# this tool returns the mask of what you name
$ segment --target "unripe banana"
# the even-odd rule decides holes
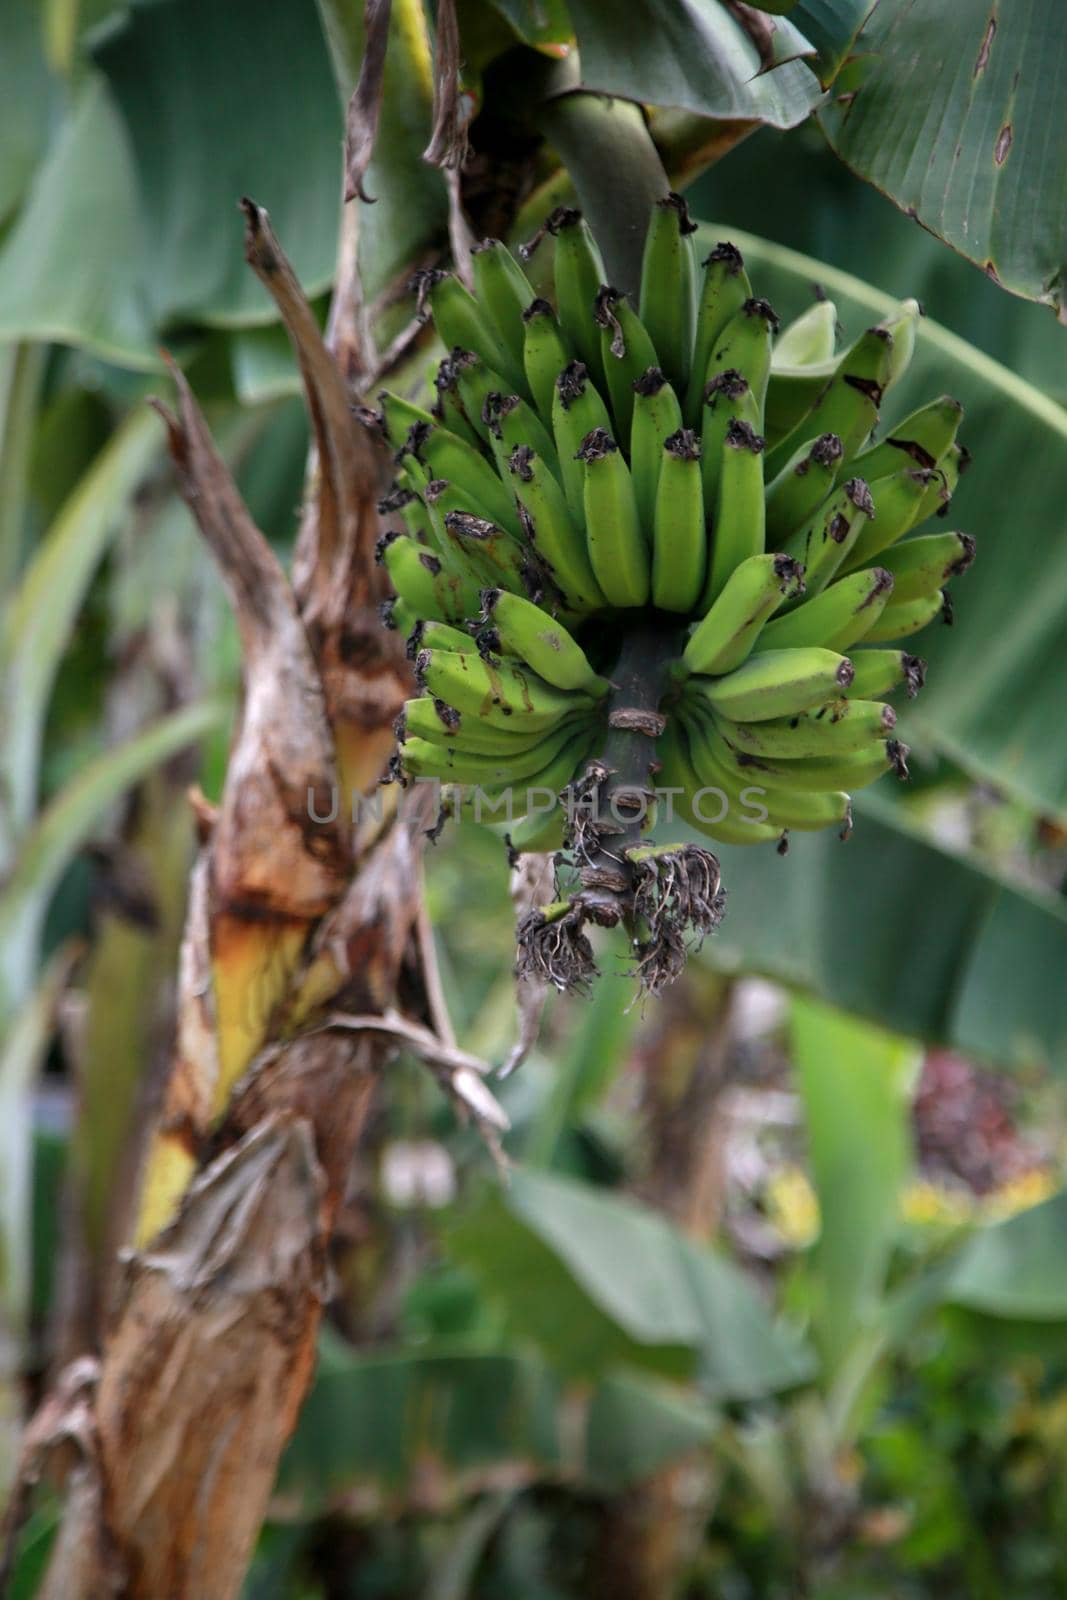
[[[829,649],[812,647],[772,649],[749,657],[741,666],[725,676],[712,678],[694,677],[687,686],[686,699],[692,694],[705,701],[712,710],[735,722],[750,722],[795,715],[838,697],[851,683],[853,672],[850,660]]]
[[[892,339],[885,329],[876,327],[869,329],[840,357],[831,376],[823,381],[813,398],[808,376],[799,382],[804,394],[800,407],[802,415],[791,430],[777,438],[769,453],[769,464],[776,473],[798,446],[824,432],[834,432],[841,438],[846,464],[861,448],[875,427],[882,396],[889,378],[892,356]],[[783,395],[791,386],[787,374],[771,373],[768,392],[768,416],[781,416]]]
[[[970,534],[951,532],[910,538],[897,545],[884,556],[881,563],[894,577],[893,604],[927,597],[943,587],[953,577],[966,571],[973,562],[976,552],[976,542]]]
[[[523,359],[528,384],[542,421],[550,428],[552,421],[552,407],[557,377],[573,360],[573,348],[566,339],[549,302],[540,298],[532,301],[523,313],[524,331]]]
[[[870,648],[865,645],[852,652],[854,675],[852,684],[846,692],[850,698],[876,699],[892,692],[899,687],[904,687],[909,698],[914,698],[925,683],[926,662],[919,657],[897,650]]]
[[[812,599],[807,599],[788,614],[769,623],[757,641],[756,650],[761,652],[821,645],[831,650],[842,651],[867,635],[883,612],[893,588],[892,576],[881,567],[860,571],[838,580]]]
[[[603,608],[607,603],[590,563],[583,522],[573,517],[562,489],[550,469],[529,447],[518,447],[509,458],[509,471],[526,542],[535,551],[540,565],[545,570],[569,611],[585,614]]]
[[[705,385],[701,421],[702,481],[705,506],[710,520],[717,504],[724,454],[723,447],[728,433],[735,423],[744,423],[759,436],[759,405],[745,377],[735,368],[719,370]]]
[[[692,612],[699,602],[706,572],[707,544],[700,467],[700,444],[693,430],[681,429],[666,440],[658,487],[653,526],[652,603],[663,610],[688,614]]]
[[[748,724],[722,720],[719,725],[724,738],[738,750],[776,760],[783,760],[854,753],[870,745],[873,740],[889,738],[896,724],[896,714],[888,704],[849,697],[830,702],[816,710],[791,717]]]
[[[682,412],[674,391],[660,368],[653,365],[633,383],[634,403],[631,430],[631,473],[642,526],[651,529],[654,523],[657,490],[666,439],[682,427]]]
[[[398,514],[409,533],[384,537],[380,556],[395,580],[391,622],[406,629],[421,691],[399,724],[399,772],[445,782],[453,815],[478,817],[478,797],[530,816],[509,835],[518,848],[558,848],[566,830],[555,797],[570,786],[584,798],[626,796],[617,849],[608,833],[569,819],[580,884],[526,934],[531,970],[564,987],[592,969],[582,921],[626,922],[643,972],[674,975],[680,950],[670,919],[701,933],[715,926],[718,876],[694,845],[641,848],[635,798],[660,785],[682,788],[676,809],[711,838],[742,843],[784,838],[784,829],[850,825],[849,793],[905,762],[885,695],[922,686],[922,661],[881,641],[909,637],[947,605],[942,587],[973,555],[972,541],[953,533],[906,537],[925,515],[945,509],[966,457],[955,438],[961,408],[943,397],[882,432],[868,447],[882,395],[902,374],[914,342],[918,306],[910,301],[835,357],[836,311],[820,301],[774,338],[774,312],[753,295],[738,252],[726,244],[710,253],[698,288],[685,204],[673,196],[656,208],[646,242],[639,313],[607,286],[593,238],[575,211],[553,212],[558,312],[540,299],[504,247],[490,241],[473,253],[474,296],[450,278],[426,273],[422,281],[448,354],[437,370],[432,416],[411,401],[382,396],[380,412],[357,411],[396,451],[396,483],[380,510]],[[548,817],[518,791],[531,785],[554,803]]]
[[[460,582],[447,572],[440,557],[408,535],[393,533],[379,541],[378,558],[386,567],[394,590],[417,616],[442,621],[461,620],[466,613],[466,595]]]
[[[494,455],[500,474],[507,474],[511,455],[517,447],[530,447],[542,459],[562,484],[563,479],[555,449],[555,442],[532,407],[518,395],[494,396],[487,405],[487,416]]]
[[[740,252],[730,242],[720,242],[703,262],[704,274],[699,290],[691,367],[685,398],[685,417],[689,426],[696,427],[700,418],[713,347],[725,326],[751,296],[751,289]]]
[[[777,841],[782,830],[759,818],[765,811],[757,794],[747,795],[744,786],[736,794],[733,784],[728,792],[718,784],[707,784],[698,776],[693,764],[690,740],[694,730],[680,715],[671,719],[656,747],[660,766],[656,784],[664,791],[671,791],[671,811],[698,831],[719,842],[730,844],[753,844]]]
[[[694,335],[696,284],[696,257],[692,236],[697,226],[690,220],[686,201],[673,191],[654,205],[644,248],[639,305],[640,318],[652,340],[656,354],[644,365],[659,364],[679,394],[686,394]]]
[[[596,382],[601,383],[604,377],[601,358],[599,332],[592,320],[593,307],[597,291],[606,278],[602,258],[588,227],[578,211],[561,207],[549,220],[548,228],[555,236],[554,273],[557,313],[566,337]]]
[[[531,672],[506,661],[490,664],[477,655],[467,653],[423,650],[415,659],[416,676],[430,694],[459,711],[461,715],[478,717],[491,726],[504,729],[511,727],[530,731],[547,730],[567,716],[592,706],[591,698],[583,694],[555,689]]]
[[[721,372],[731,369],[743,376],[751,391],[754,414],[749,419],[755,428],[762,430],[765,403],[771,368],[771,356],[774,334],[778,324],[777,316],[767,301],[759,298],[751,298],[745,301],[714,341],[709,362],[704,375],[705,388]]]
[[[712,528],[712,540],[707,582],[702,599],[702,609],[707,610],[723,590],[732,572],[743,561],[764,551],[763,438],[746,422],[735,420],[728,427],[722,449],[722,456]]]
[[[906,638],[919,631],[941,615],[946,621],[951,621],[951,608],[947,597],[942,590],[936,590],[933,594],[885,606],[874,624],[863,637],[869,644],[882,643]]]
[[[682,660],[687,673],[719,675],[731,672],[747,659],[765,622],[784,601],[803,593],[803,568],[790,557],[779,553],[751,556],[735,568],[718,597],[699,623],[687,643]]]
[[[582,691],[600,700],[610,691],[611,683],[595,672],[584,651],[564,627],[527,599],[502,590],[486,590],[482,594],[484,626],[479,632],[479,641],[488,640],[490,649],[496,649],[525,661],[544,681],[559,689]]]
[[[810,596],[818,594],[829,583],[845,560],[868,521],[876,515],[876,504],[865,481],[855,476],[834,492],[808,524],[786,542],[785,551],[804,565],[806,587]]]
[[[482,454],[445,427],[434,425],[415,439],[409,448],[427,468],[430,479],[444,479],[457,485],[462,492],[469,495],[469,509],[480,509],[481,513],[498,523],[514,536],[518,536],[521,530],[514,500],[505,483]]]
[[[477,303],[490,323],[501,347],[508,351],[512,361],[520,371],[524,371],[524,334],[523,313],[535,297],[533,288],[522,269],[506,246],[496,239],[486,239],[473,248],[471,262],[474,291]]]
[[[634,385],[648,369],[656,367],[657,355],[649,334],[622,294],[608,286],[602,286],[598,292],[594,308],[594,319],[601,330],[601,353],[617,436],[624,450],[629,450],[634,399]]]
[[[553,399],[552,426],[565,494],[572,513],[581,526],[583,516],[584,492],[584,476],[578,456],[584,439],[597,428],[610,434],[611,420],[603,398],[590,380],[588,369],[582,361],[575,361],[558,375]]]
[[[936,467],[954,441],[963,415],[963,409],[959,402],[946,394],[921,407],[891,427],[886,438],[861,453],[854,462],[854,469],[872,481],[905,467],[930,469]]]
[[[494,324],[467,290],[452,274],[441,274],[432,285],[429,296],[435,326],[446,348],[458,347],[476,354],[486,367],[504,375],[508,381],[500,387],[525,393],[525,378],[520,347],[516,356],[498,334]],[[534,298],[532,288],[528,298]]]
[[[870,563],[905,535],[922,518],[922,508],[932,480],[938,473],[925,469],[904,469],[870,483],[870,493],[875,506],[875,516],[864,524],[839,566],[842,575]]]
[[[610,604],[622,608],[643,606],[649,599],[650,569],[648,544],[640,521],[630,473],[614,439],[601,427],[587,435],[578,452],[584,476],[583,507],[590,561],[599,584]]]
[[[802,444],[766,489],[766,533],[769,543],[781,544],[810,520],[832,491],[843,450],[839,437],[834,434],[822,434],[811,444]]]

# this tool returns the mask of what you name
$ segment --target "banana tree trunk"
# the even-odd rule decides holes
[[[335,317],[336,349],[328,349],[263,210],[246,201],[247,258],[274,297],[298,355],[314,430],[308,492],[290,581],[248,514],[179,372],[177,414],[162,410],[181,486],[228,589],[241,632],[245,666],[243,698],[220,805],[194,800],[202,846],[192,875],[180,966],[177,1041],[160,1116],[143,1170],[135,1247],[124,1264],[102,1359],[69,1368],[29,1431],[22,1481],[31,1483],[59,1444],[74,1445],[64,1515],[42,1595],[70,1600],[119,1594],[130,1600],[231,1600],[241,1588],[285,1443],[310,1379],[328,1280],[328,1247],[378,1075],[393,1045],[384,1014],[400,1014],[434,1045],[433,1010],[423,985],[418,863],[427,818],[417,805],[358,808],[376,784],[393,744],[392,723],[408,689],[401,643],[379,626],[380,572],[373,559],[388,464],[352,419],[348,375],[361,367],[351,334],[359,319]],[[384,1020],[381,1029],[333,1025],[334,1014]],[[445,1041],[434,1066],[448,1080],[450,1055]],[[337,293],[354,293],[351,271]]]

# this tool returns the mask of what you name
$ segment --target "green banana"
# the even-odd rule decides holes
[[[913,523],[917,525],[928,517],[934,515],[941,517],[946,515],[961,474],[969,465],[970,457],[965,448],[954,443],[940,460],[936,469],[931,472],[929,484]]]
[[[683,652],[682,663],[688,673],[719,675],[731,672],[747,659],[765,622],[784,601],[803,591],[803,569],[795,560],[782,554],[764,554],[748,557],[734,569],[718,597],[695,628]]]
[[[830,496],[814,517],[785,543],[784,550],[804,565],[806,587],[810,595],[816,595],[830,582],[856,542],[866,524],[876,513],[876,506],[866,482],[857,477],[848,480]]]
[[[458,386],[458,376],[465,359],[476,360],[467,352],[457,349],[441,360],[437,367],[433,381],[436,397],[432,411],[434,419],[466,443],[477,449],[485,451],[485,438],[468,416]]]
[[[475,298],[489,322],[502,348],[507,350],[513,362],[524,372],[524,334],[523,313],[535,297],[534,289],[508,247],[496,239],[486,239],[474,247],[471,258],[471,268]]]
[[[658,361],[679,394],[686,394],[695,325],[696,257],[692,236],[697,227],[690,219],[685,200],[673,191],[654,205],[644,247],[638,314],[651,339],[656,353],[645,365]]]
[[[817,793],[827,790],[853,792],[870,785],[892,769],[901,780],[908,778],[907,758],[910,748],[894,738],[874,740],[859,751],[847,754],[776,762],[737,751],[734,758],[739,771],[745,774],[750,783],[764,786],[769,791],[785,790],[794,793]]]
[[[552,428],[567,501],[575,518],[580,522],[583,516],[584,490],[584,475],[578,458],[584,439],[597,428],[610,433],[611,421],[607,408],[599,392],[590,380],[588,368],[582,361],[574,361],[558,375],[552,405]]]
[[[489,647],[524,660],[544,681],[559,689],[582,691],[600,700],[610,691],[611,683],[596,673],[582,648],[564,627],[527,599],[502,590],[487,590],[483,592],[483,626],[478,635],[479,640],[488,639]]]
[[[719,724],[724,738],[738,750],[778,760],[856,753],[875,740],[889,737],[896,724],[896,715],[891,706],[880,702],[849,698],[828,703],[819,709],[792,717],[746,724],[722,720]]]
[[[702,609],[707,610],[723,590],[733,570],[744,560],[764,551],[763,438],[746,422],[734,419],[729,425],[722,447],[722,463],[718,481],[707,582],[702,597]]]
[[[404,744],[402,760],[405,772],[415,777],[436,777],[446,781],[495,788],[531,779],[557,758],[561,750],[573,742],[575,730],[568,720],[556,725],[526,749],[500,752],[475,752],[458,744],[447,746],[409,734]]]
[[[603,608],[607,602],[594,573],[587,550],[583,523],[573,517],[562,489],[550,469],[529,447],[518,447],[509,458],[509,471],[525,538],[560,595],[566,608],[575,613],[586,613]]]
[[[505,375],[508,381],[503,387],[525,393],[526,383],[520,346],[517,357],[496,331],[495,325],[482,312],[477,301],[453,274],[439,274],[429,290],[429,299],[436,329],[446,347],[473,352],[488,368]],[[528,297],[533,298],[532,288]]]
[[[718,371],[705,385],[701,424],[702,484],[705,505],[710,516],[716,505],[724,455],[723,447],[728,433],[735,423],[744,423],[759,435],[759,406],[747,381],[737,369],[729,368]]]
[[[910,538],[898,544],[883,557],[882,564],[894,578],[893,604],[924,598],[942,588],[951,578],[967,570],[975,558],[976,542],[970,534],[951,532]]]
[[[513,497],[499,475],[481,453],[445,427],[436,425],[423,431],[411,447],[412,453],[426,466],[431,479],[451,481],[470,497],[470,509],[476,509],[517,537],[521,530]]]
[[[830,375],[816,378],[816,369],[809,369],[795,381],[783,372],[772,373],[768,388],[767,416],[776,423],[768,459],[775,472],[801,444],[824,432],[835,432],[842,441],[845,462],[849,461],[868,439],[878,419],[879,406],[889,378],[892,356],[892,338],[883,328],[869,328],[837,361]],[[801,390],[798,407],[800,415],[791,430],[783,431],[780,423],[788,391],[797,388]]]
[[[893,588],[892,576],[881,567],[861,570],[838,580],[812,599],[806,600],[787,615],[777,618],[765,627],[756,645],[757,652],[807,647],[821,645],[831,650],[842,651],[868,635],[885,608]]]
[[[937,472],[924,469],[903,469],[873,482],[869,487],[876,514],[865,523],[840,565],[839,570],[842,575],[867,564],[903,537],[922,518],[922,507],[932,479],[939,477]]]
[[[585,438],[578,453],[583,475],[583,509],[590,561],[598,582],[610,604],[622,608],[641,606],[648,602],[650,583],[648,543],[640,521],[630,473],[614,439],[602,428],[595,428]]]
[[[853,682],[846,692],[850,698],[875,699],[903,686],[909,698],[914,698],[925,683],[926,662],[916,656],[901,651],[868,647],[864,645],[852,653],[854,672]]]
[[[685,395],[685,418],[689,426],[696,427],[700,418],[713,347],[724,327],[751,297],[751,288],[740,252],[730,242],[720,242],[703,262],[704,275],[699,289],[692,357],[689,379]]]
[[[740,374],[751,389],[753,413],[746,416],[754,428],[762,430],[766,397],[771,367],[771,356],[774,334],[778,324],[777,316],[767,301],[759,298],[748,298],[713,341],[710,359],[704,374],[704,395],[708,392],[707,385],[714,380],[717,374],[731,369]]]
[[[455,378],[455,386],[466,417],[482,442],[492,451],[493,436],[490,424],[497,398],[508,393],[514,386],[496,369],[486,363],[480,355],[456,347],[451,356]]]
[[[906,467],[930,469],[936,467],[954,441],[963,415],[963,407],[952,397],[943,395],[921,407],[893,426],[887,438],[860,453],[850,469],[859,472],[871,481]]]
[[[813,831],[837,824],[852,825],[849,793],[828,788],[823,792],[764,785],[761,778],[737,763],[713,719],[698,715],[688,721],[691,758],[696,775],[706,786],[721,788],[738,808],[744,801],[765,811],[767,823],[779,830],[786,829]]]
[[[426,695],[407,701],[397,723],[397,734],[401,743],[411,736],[448,748],[461,748],[472,752],[503,757],[512,752],[521,753],[535,746],[543,736],[543,730],[529,728],[524,725],[517,730],[489,725],[476,715],[465,715],[439,699]],[[574,727],[579,726],[581,719],[579,713],[574,720]],[[587,718],[585,725],[592,728],[593,722]]]
[[[573,360],[573,349],[563,333],[549,301],[539,298],[532,301],[523,313],[524,333],[523,361],[528,384],[541,417],[546,425],[551,426],[553,397],[558,376]]]
[[[810,520],[832,491],[843,450],[840,438],[833,433],[820,435],[812,444],[802,444],[766,489],[766,533],[768,541],[776,545],[783,542]]]
[[[777,841],[782,830],[758,819],[762,808],[757,795],[755,807],[743,792],[735,798],[733,785],[728,793],[717,784],[705,784],[693,768],[689,726],[678,716],[672,718],[657,744],[657,757],[660,766],[656,785],[665,796],[669,795],[671,809],[698,831],[724,844],[754,844]]]
[[[617,436],[624,450],[629,450],[634,399],[634,383],[657,362],[656,350],[647,331],[625,297],[609,286],[602,286],[598,292],[594,307],[594,319],[601,330],[601,353]]]
[[[654,523],[657,491],[665,441],[682,427],[682,413],[675,393],[659,366],[652,366],[633,383],[634,401],[631,431],[630,457],[631,473],[642,526],[651,530]]]
[[[881,643],[906,638],[919,631],[940,615],[947,621],[951,621],[951,608],[947,597],[940,589],[932,594],[885,606],[874,624],[864,636],[868,643]]]
[[[562,483],[562,476],[555,450],[554,440],[532,407],[518,395],[493,396],[487,406],[487,415],[494,454],[501,475],[507,473],[510,456],[517,447],[526,446],[532,448]]]
[[[422,650],[415,660],[416,681],[431,694],[465,715],[473,715],[498,728],[514,727],[532,731],[549,729],[569,714],[589,707],[593,703],[587,695],[553,688],[531,672],[506,661],[492,664],[471,653]]]
[[[700,444],[693,430],[681,429],[665,441],[654,515],[651,591],[653,604],[662,610],[685,613],[692,612],[700,598],[706,570],[707,544],[700,467]]]
[[[554,272],[557,312],[564,333],[598,386],[603,380],[599,332],[591,318],[595,297],[606,276],[601,256],[591,233],[579,211],[561,207],[549,220],[548,227],[555,240]]]
[[[749,722],[796,715],[839,697],[852,681],[853,669],[849,659],[825,647],[774,649],[752,655],[739,667],[725,676],[712,678],[696,677],[690,679],[685,693],[706,701],[712,710],[735,722]]]
[[[420,617],[446,622],[460,620],[469,613],[467,603],[470,595],[476,591],[448,572],[439,556],[409,535],[394,532],[383,536],[378,545],[378,558],[388,572],[391,583],[398,596]]]
[[[429,620],[418,620],[411,630],[406,642],[408,658],[413,660],[422,648],[467,652],[476,652],[478,647],[471,634],[444,622]]]
[[[445,480],[434,480],[426,487],[425,500],[438,538],[451,559],[451,565],[472,578],[479,589],[486,586],[503,586],[524,594],[543,592],[544,578],[535,555],[526,545],[492,520],[471,509],[470,497]],[[476,615],[476,609],[466,615]]]
[[[407,448],[412,428],[430,430],[435,426],[435,418],[426,409],[387,391],[383,391],[379,396],[380,411],[367,413],[367,419],[380,417],[380,426],[394,451],[403,451]]]

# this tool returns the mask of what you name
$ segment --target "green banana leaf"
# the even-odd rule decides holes
[[[810,1354],[792,1331],[775,1321],[736,1266],[696,1243],[658,1213],[627,1198],[554,1175],[524,1170],[514,1173],[506,1191],[494,1190],[447,1228],[448,1254],[475,1274],[489,1298],[501,1305],[514,1329],[535,1342],[558,1370],[577,1376],[595,1375],[606,1365],[635,1365],[672,1376],[695,1370],[705,1393],[716,1399],[748,1399],[792,1387],[810,1375]]]
[[[772,846],[740,847],[716,846],[728,895],[726,915],[718,933],[704,944],[702,957],[724,971],[767,974],[902,1034],[944,1044],[1004,1067],[1067,1069],[1067,994],[1059,976],[1067,967],[1067,909],[1062,900],[1014,885],[963,855],[934,844],[907,823],[900,809],[870,794],[858,796],[856,830],[845,844],[831,832],[791,837],[789,854],[779,858]]]
[[[130,149],[120,116],[103,82],[94,76],[84,84],[33,178],[25,203],[0,248],[0,339],[38,339],[78,345],[107,359],[144,371],[160,367],[140,266],[138,203]]]
[[[332,1339],[323,1342],[317,1375],[280,1469],[279,1492],[296,1501],[304,1518],[328,1507],[332,1500],[358,1491],[373,1502],[396,1508],[417,1492],[420,1476],[432,1461],[441,1489],[454,1501],[508,1476],[509,1482],[573,1481],[600,1492],[611,1492],[640,1480],[711,1440],[715,1429],[714,1414],[698,1396],[635,1374],[601,1373],[583,1405],[534,1354],[513,1351],[443,1350],[354,1353]]]
[[[566,0],[491,0],[492,7],[504,16],[521,39],[530,44],[537,45],[567,42],[574,36]],[[463,19],[461,18],[461,34],[463,30]]]
[[[885,408],[891,419],[941,391],[955,394],[967,408],[962,436],[976,459],[953,501],[951,524],[976,535],[979,559],[955,588],[956,620],[954,628],[929,627],[916,644],[931,663],[926,690],[900,724],[905,740],[910,728],[976,778],[1004,789],[1038,812],[1067,821],[1067,742],[1053,735],[1061,720],[1060,691],[1066,661],[1063,616],[1067,607],[1067,541],[1062,536],[1067,465],[1067,411],[1029,384],[929,319],[921,323],[912,366]],[[836,302],[847,332],[854,332],[885,314],[893,303],[889,297],[826,264],[729,228],[707,227],[701,243],[732,236],[745,253],[755,282],[785,318],[809,304],[812,282],[819,282]]]
[[[89,584],[131,500],[162,447],[159,420],[143,405],[129,415],[78,483],[36,551],[3,618],[0,633],[0,723],[3,729],[0,767],[15,831],[27,825],[35,803],[39,754],[45,716],[56,673]]]
[[[0,1012],[26,989],[19,977],[32,970],[41,918],[58,880],[109,805],[153,768],[223,724],[230,712],[228,707],[209,701],[188,706],[162,717],[119,746],[96,757],[54,799],[19,843],[19,855],[0,888]]]
[[[911,1092],[919,1063],[916,1046],[812,1001],[795,999],[792,1010],[793,1063],[807,1126],[811,1168],[820,1207],[820,1234],[811,1254],[808,1302],[813,1334],[828,1373],[836,1370],[857,1337],[874,1324],[879,1310],[892,1243],[897,1233],[900,1191],[913,1163],[909,1131]]]
[[[1067,68],[1067,35],[1059,5],[991,5],[988,0],[881,0],[858,42],[866,69],[846,95],[831,99],[819,116],[836,153],[853,169],[1012,292],[1052,305],[1064,319],[1064,264],[1067,259],[1067,223],[1062,199],[1067,181],[1067,130],[1062,113],[1061,85]]]
[[[905,215],[886,196],[848,170],[811,126],[790,134],[764,126],[694,184],[688,196],[694,216],[729,216],[731,226],[762,236],[771,229],[775,242],[831,263],[894,296],[918,298],[930,316],[1062,403],[1067,402],[1067,334],[1054,331],[1046,307],[1003,293],[993,281]]]
[[[314,0],[272,0],[268,24],[258,0],[134,0],[125,13],[97,36],[94,52],[124,121],[136,176],[138,214],[141,226],[140,281],[157,328],[189,320],[240,327],[276,319],[269,295],[244,263],[238,197],[247,194],[266,207],[307,294],[318,294],[332,281],[336,251],[341,139],[340,112]]]
[[[8,0],[4,15],[4,46],[0,53],[0,104],[3,108],[4,137],[0,147],[0,223],[5,222],[17,206],[47,144],[50,118],[55,113],[58,84],[47,67],[39,0]]]
[[[1067,1191],[1061,1191],[1044,1202],[974,1234],[960,1251],[944,1289],[944,1298],[951,1303],[991,1317],[1061,1323],[1067,1318]]]
[[[798,0],[789,12],[790,21],[799,29],[816,49],[816,55],[808,62],[816,72],[823,87],[829,87],[851,53],[861,29],[879,0]]]
[[[586,88],[660,106],[678,107],[715,119],[753,119],[785,129],[801,123],[821,97],[818,80],[800,60],[788,60],[763,73],[759,53],[737,20],[715,0],[630,0],[624,12],[595,0],[568,0],[580,51],[582,83]],[[795,56],[812,48],[784,18],[777,18],[779,39],[788,40],[787,54]]]

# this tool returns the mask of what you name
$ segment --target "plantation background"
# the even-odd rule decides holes
[[[693,215],[741,245],[754,280],[785,317],[829,292],[849,336],[908,294],[929,314],[907,394],[958,393],[975,463],[953,503],[952,522],[978,537],[978,563],[957,587],[957,625],[933,641],[929,687],[902,729],[914,752],[912,782],[862,799],[852,840],[798,839],[787,857],[722,848],[728,919],[663,1001],[637,1008],[621,951],[603,948],[605,975],[588,999],[552,1003],[531,1058],[495,1091],[510,1119],[508,1180],[423,1064],[399,1052],[380,1079],[331,1250],[334,1290],[310,1395],[285,1458],[245,1594],[252,1600],[581,1596],[1050,1597],[1064,1593],[1067,1424],[1067,991],[1067,758],[1062,709],[1067,591],[1067,335],[1051,310],[1004,291],[1034,292],[1001,232],[1011,195],[995,207],[999,270],[983,272],[841,164],[805,103],[739,143],[686,188]],[[344,104],[359,59],[356,9],[308,0],[235,0],[7,1],[0,61],[0,662],[0,1172],[5,1480],[15,1473],[15,1419],[74,1356],[98,1349],[129,1220],[144,1129],[159,1098],[173,1030],[176,964],[196,835],[187,786],[219,799],[241,675],[241,646],[216,575],[174,487],[162,427],[144,400],[170,391],[160,345],[183,366],[255,518],[283,557],[291,553],[309,440],[297,370],[271,304],[243,260],[240,194],[262,203],[323,320],[335,265]],[[450,829],[426,855],[426,894],[445,994],[462,1048],[499,1063],[515,1040],[514,916],[502,841],[467,825]],[[447,247],[447,184],[419,155],[430,136],[431,81],[395,59],[361,221],[364,283],[383,348],[412,314],[390,287]],[[491,192],[494,142],[514,156],[497,57],[536,30],[522,5],[460,7],[460,32],[483,119],[468,181]],[[62,1490],[47,1478],[32,1497],[13,1558],[12,1594],[35,1595],[54,1542]],[[562,189],[551,159],[502,222],[526,238]],[[670,94],[633,90],[619,41],[609,88],[653,103],[661,149],[673,149]],[[1029,181],[1056,192],[1056,150]],[[1065,39],[1037,8],[1050,62]],[[570,29],[562,7],[548,7],[545,37]],[[403,371],[413,393],[430,360],[425,351]]]

